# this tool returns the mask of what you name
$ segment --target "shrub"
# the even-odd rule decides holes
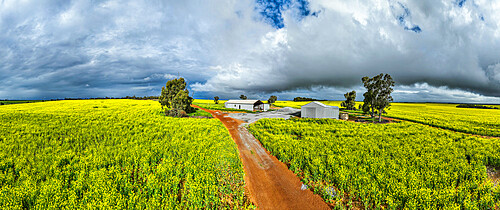
[[[165,113],[167,116],[176,117],[186,117],[188,116],[186,112],[186,111],[179,109],[169,109],[171,110],[165,109]]]

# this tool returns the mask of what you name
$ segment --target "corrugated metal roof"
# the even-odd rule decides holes
[[[312,105],[316,105],[327,108],[328,107],[332,107],[337,109],[340,108],[336,106],[332,106],[326,105],[322,103],[315,101],[312,102],[307,104],[302,106],[302,107]]]
[[[252,105],[258,102],[259,101],[261,100],[229,100],[226,102],[224,103],[237,104],[252,104]]]

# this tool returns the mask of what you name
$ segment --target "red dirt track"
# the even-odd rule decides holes
[[[328,205],[323,201],[321,197],[308,190],[301,190],[302,183],[287,167],[264,149],[258,140],[255,139],[244,127],[240,126],[244,122],[226,116],[220,111],[207,110],[194,105],[193,107],[199,108],[210,113],[224,124],[229,131],[239,150],[245,173],[246,188],[251,201],[260,209],[330,209]]]

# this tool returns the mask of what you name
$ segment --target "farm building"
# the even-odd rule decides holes
[[[251,111],[267,111],[269,108],[269,104],[266,104],[259,100],[227,100],[229,101],[225,102],[225,108],[240,109]]]
[[[335,106],[329,106],[319,102],[314,101],[314,102],[309,103],[301,107],[301,117],[304,118],[328,118],[339,119],[339,107]]]

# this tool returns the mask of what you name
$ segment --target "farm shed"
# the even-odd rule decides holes
[[[269,104],[266,104],[259,100],[227,100],[229,101],[225,102],[225,108],[240,109],[251,111],[267,111],[269,108]]]
[[[301,107],[301,117],[304,118],[328,118],[339,119],[339,107],[335,106],[329,106],[319,102],[314,101],[314,102],[309,103]]]

